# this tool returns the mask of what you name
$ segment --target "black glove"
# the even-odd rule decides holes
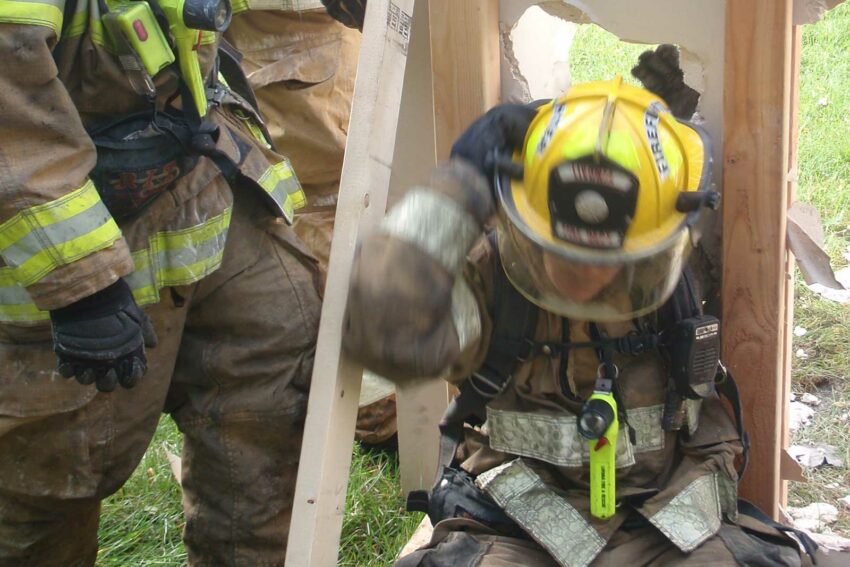
[[[365,16],[366,4],[366,0],[322,0],[322,3],[325,7],[329,15],[349,28],[357,29],[362,31]]]
[[[697,91],[684,83],[684,74],[680,67],[679,58],[679,50],[675,45],[663,44],[657,47],[655,51],[647,50],[640,55],[638,64],[631,70],[632,75],[640,81],[644,87],[664,100],[670,108],[675,117],[682,119],[690,119],[696,110],[700,95]]]
[[[497,153],[511,152],[522,147],[527,130],[537,113],[537,109],[543,101],[538,101],[529,105],[511,104],[498,105],[471,124],[452,146],[451,158],[462,158],[474,165],[488,180],[493,179]]]
[[[83,385],[96,384],[97,389],[103,392],[112,392],[118,383],[125,388],[132,388],[145,372],[147,365],[144,347],[154,347],[157,341],[151,321],[136,304],[129,287],[122,278],[108,287],[65,307],[50,312],[53,329],[54,350],[57,355],[59,373],[66,378],[74,377]]]

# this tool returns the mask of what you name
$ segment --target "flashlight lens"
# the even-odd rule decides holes
[[[579,427],[583,437],[590,439],[597,439],[601,437],[607,428],[607,425],[603,417],[597,413],[593,412],[589,412],[581,415]]]
[[[183,14],[184,24],[191,29],[219,32],[225,31],[229,25],[232,15],[231,5],[229,0],[185,0],[184,5]]]
[[[578,430],[581,436],[587,439],[592,440],[601,438],[614,420],[614,412],[612,407],[607,403],[600,399],[591,399],[585,403],[578,421]]]

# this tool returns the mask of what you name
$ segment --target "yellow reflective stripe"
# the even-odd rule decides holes
[[[4,250],[24,238],[33,231],[58,223],[82,213],[101,201],[99,196],[91,180],[87,180],[81,187],[55,200],[28,208],[21,211],[0,226],[0,250]]]
[[[284,160],[268,168],[259,179],[259,183],[281,209],[288,221],[292,221],[294,210],[301,208],[306,205],[306,197],[288,161]]]
[[[201,30],[200,45],[205,45],[214,44],[218,39],[217,33],[211,31]]]
[[[188,284],[199,280],[216,270],[221,265],[226,238],[231,216],[231,208],[203,223],[183,230],[160,232],[149,238],[149,247],[132,253],[135,268],[133,273],[126,278],[139,304],[153,303],[159,300],[158,290],[163,287]]]
[[[78,1],[75,13],[73,15],[70,22],[66,28],[64,37],[69,38],[77,37],[83,34],[86,28],[88,17],[88,2],[82,1]]]
[[[228,208],[220,214],[199,225],[180,230],[157,233],[150,238],[151,248],[155,250],[173,250],[195,246],[200,242],[218,235],[227,230],[230,222],[232,210]]]
[[[7,23],[37,25],[50,28],[58,35],[62,29],[64,1],[58,0],[41,0],[37,1],[25,0],[3,0],[0,4],[0,22]]]
[[[232,0],[232,13],[235,14],[248,10],[249,6],[247,0]]]
[[[133,252],[134,272],[124,278],[131,288],[137,302],[141,305],[156,303],[160,300],[159,290],[164,287],[189,284],[199,280],[218,269],[222,261],[232,209],[227,209],[220,214],[199,225],[180,230],[159,232],[148,239],[149,247]],[[35,322],[47,319],[50,314],[37,308],[24,288],[17,283],[13,267],[1,267],[0,272],[0,322]]]
[[[60,266],[70,263],[111,245],[121,236],[121,232],[95,190],[93,183],[89,180],[80,188],[56,200],[23,210],[0,226],[0,254],[13,271],[17,282],[24,286],[29,286]]]
[[[88,233],[41,251],[15,270],[15,274],[19,282],[24,286],[32,285],[55,269],[80,259],[97,251],[108,247],[121,237],[121,231],[111,218],[106,223]]]

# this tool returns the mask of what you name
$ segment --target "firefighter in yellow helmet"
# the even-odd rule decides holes
[[[232,51],[221,48],[220,34],[230,20],[230,2],[222,0],[29,0],[0,2],[0,400],[0,565],[93,565],[98,555],[97,531],[101,500],[119,489],[139,463],[164,412],[170,414],[183,434],[182,492],[186,513],[184,538],[190,565],[279,565],[284,555],[320,311],[318,262],[293,231],[294,212],[306,200],[288,159],[274,151]],[[254,2],[232,2],[243,9]]]
[[[738,506],[736,487],[746,443],[740,420],[726,414],[718,394],[738,403],[731,375],[720,385],[718,319],[702,313],[699,288],[685,267],[705,210],[718,204],[710,183],[711,148],[699,127],[677,120],[658,96],[617,79],[574,86],[562,96],[539,106],[502,105],[485,114],[456,141],[451,161],[438,167],[425,187],[413,189],[360,244],[353,270],[344,340],[347,351],[367,367],[407,381],[441,375],[461,390],[443,417],[439,478],[430,492],[410,493],[409,508],[427,512],[436,527],[431,542],[396,565],[513,565],[583,567],[589,565],[801,565],[809,561],[796,542],[750,506]]]

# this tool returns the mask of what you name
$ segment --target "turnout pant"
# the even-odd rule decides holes
[[[161,301],[147,309],[160,340],[157,347],[148,350],[149,370],[135,388],[105,394],[56,374],[49,326],[0,326],[0,565],[92,565],[96,559],[100,501],[120,488],[141,460],[163,411],[173,417],[184,437],[182,483],[186,524],[184,537],[191,565],[283,565],[320,310],[318,264],[289,227],[268,213],[255,195],[236,189],[233,215],[221,268],[196,284],[161,290]],[[164,195],[151,206],[173,207]]]

